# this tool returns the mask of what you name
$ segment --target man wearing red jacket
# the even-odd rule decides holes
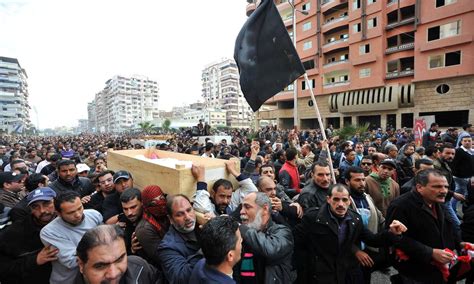
[[[280,170],[279,175],[279,180],[281,185],[284,186],[286,194],[290,197],[292,197],[301,192],[300,181],[300,177],[297,165],[296,164],[297,154],[297,150],[294,148],[288,148],[286,151],[286,161]]]

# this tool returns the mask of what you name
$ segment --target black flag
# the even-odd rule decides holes
[[[240,74],[240,83],[242,91],[246,99],[253,111],[257,111],[264,102],[282,90],[305,72],[304,68],[279,13],[272,0],[262,0],[261,4],[257,8],[247,20],[237,37],[234,52],[234,58],[238,66]]]

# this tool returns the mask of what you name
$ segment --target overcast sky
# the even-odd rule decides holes
[[[223,57],[232,58],[235,39],[246,18],[245,9],[247,2],[243,0],[187,0],[175,1],[153,0],[28,0],[0,0],[0,56],[17,58],[28,75],[30,102],[37,109],[40,128],[77,125],[77,119],[87,118],[87,105],[104,86],[106,80],[117,74],[125,75],[140,74],[158,81],[160,88],[160,109],[170,110],[172,106],[178,106],[201,99],[201,72],[204,66]],[[31,114],[32,122],[36,125],[37,119],[33,108]]]

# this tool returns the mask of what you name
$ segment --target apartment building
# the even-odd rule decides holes
[[[233,59],[222,59],[220,61],[207,65],[202,72],[202,76],[201,80],[202,84],[202,96],[205,102],[205,106],[210,109],[220,109],[226,111],[226,126],[239,128],[252,126],[253,117],[253,112],[243,96],[239,82],[239,75],[237,65]]]
[[[104,89],[97,93],[93,102],[89,104],[91,109],[95,108],[95,123],[97,131],[116,133],[137,128],[139,123],[143,122],[152,121],[159,116],[158,104],[159,94],[158,83],[145,76],[136,75],[129,77],[117,75],[106,81]],[[91,125],[91,119],[94,115],[88,117]]]
[[[297,96],[298,124],[301,128],[315,128],[319,126],[311,99],[309,87],[313,90],[324,122],[337,128],[345,125],[370,123],[372,127],[413,127],[414,118],[433,115],[441,127],[457,126],[474,121],[474,1],[467,0],[294,0],[297,11],[295,20],[296,32],[296,47],[310,80],[308,85],[301,76],[297,81]],[[273,109],[258,112],[256,120],[274,120],[281,128],[291,128],[293,124],[293,84],[266,102]],[[287,0],[276,0],[275,2],[290,35],[293,36],[293,8]],[[259,4],[249,0],[246,11],[249,16]]]
[[[0,116],[0,131],[7,132],[7,133],[16,132],[20,133],[28,127],[30,126],[30,119],[29,112],[30,106],[28,101],[29,97],[28,86],[27,79],[28,79],[26,71],[21,66],[17,58],[0,57],[0,105],[1,109]]]

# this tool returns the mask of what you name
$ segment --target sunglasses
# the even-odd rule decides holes
[[[361,165],[372,165],[372,163],[361,163]]]

